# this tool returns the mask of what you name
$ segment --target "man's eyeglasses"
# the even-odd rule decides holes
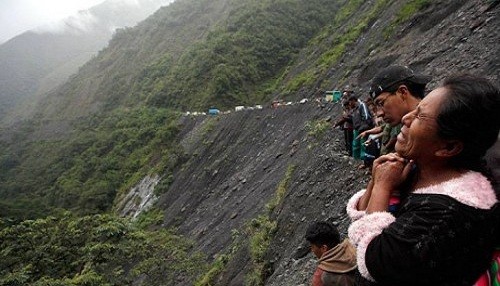
[[[375,99],[374,102],[375,106],[380,108],[384,107],[385,102],[390,95],[391,95],[393,94],[389,94],[387,95],[383,98],[380,97],[380,96]]]

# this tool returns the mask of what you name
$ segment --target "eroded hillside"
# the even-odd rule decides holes
[[[346,217],[344,207],[345,200],[366,181],[367,176],[364,171],[357,170],[357,164],[343,150],[343,133],[331,127],[339,111],[340,104],[327,104],[323,109],[314,102],[279,107],[275,109],[267,107],[261,110],[246,110],[218,116],[183,117],[182,145],[189,159],[174,176],[173,182],[167,192],[161,195],[158,205],[165,213],[164,227],[175,227],[184,235],[196,241],[197,247],[210,257],[226,256],[228,260],[224,273],[216,285],[244,285],[245,279],[250,279],[264,269],[271,274],[284,263],[289,263],[292,256],[303,256],[294,252],[303,244],[302,236],[308,222],[320,219],[335,221],[344,232]],[[309,262],[306,258],[301,264]],[[305,273],[309,268],[303,267]],[[270,252],[266,252],[268,244]],[[277,271],[274,276],[281,275]]]
[[[422,1],[352,1],[350,5],[357,4],[355,12],[341,23],[333,23],[323,29],[307,48],[302,51],[301,55],[284,78],[281,93],[289,94],[291,98],[299,99],[322,91],[340,87],[348,87],[363,94],[368,86],[369,81],[379,68],[394,64],[406,65],[413,69],[434,76],[429,87],[434,88],[445,76],[455,73],[471,73],[485,76],[498,83],[500,79],[500,68],[498,43],[500,33],[497,28],[500,24],[498,1]]]

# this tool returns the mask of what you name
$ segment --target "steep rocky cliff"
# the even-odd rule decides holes
[[[317,89],[324,90],[347,87],[362,93],[366,91],[367,84],[379,68],[393,64],[404,64],[417,71],[432,75],[433,79],[428,87],[433,88],[447,75],[466,72],[485,76],[498,83],[500,79],[498,40],[500,36],[497,28],[499,24],[499,1],[388,1],[376,9],[375,4],[380,1],[367,1],[360,5],[354,14],[339,27],[340,31],[331,30],[317,40],[322,44],[312,45],[302,51],[295,68],[290,71],[290,79],[308,70],[314,70],[314,66],[321,64],[321,57],[326,42],[335,47],[340,40],[338,34],[351,33],[355,31],[358,36],[344,48],[335,65],[329,66],[326,73],[320,73],[313,82],[313,88],[308,87],[295,94],[295,98],[313,94]],[[419,7],[415,14],[404,14],[408,10],[415,9],[415,5]]]
[[[247,274],[259,263],[249,253],[252,234],[251,225],[262,223],[262,218],[255,220],[260,216],[266,216],[266,220],[277,225],[267,243],[271,243],[265,259],[265,267],[273,277],[270,281],[280,281],[282,275],[295,277],[298,273],[288,273],[287,264],[292,263],[302,266],[301,273],[311,271],[310,267],[305,267],[303,263],[308,263],[308,258],[294,262],[294,258],[302,258],[306,252],[302,248],[303,234],[309,222],[324,219],[336,222],[344,233],[346,227],[345,200],[368,179],[366,172],[357,170],[358,163],[346,155],[343,145],[343,133],[331,127],[340,109],[340,104],[329,103],[323,108],[312,102],[279,107],[275,109],[267,107],[261,110],[245,110],[215,117],[203,116],[193,117],[187,116],[182,119],[185,132],[181,143],[190,158],[178,172],[174,174],[174,179],[167,193],[163,194],[158,202],[158,207],[165,211],[164,227],[177,227],[179,232],[196,241],[198,247],[211,258],[227,254],[230,258],[226,270],[216,285],[243,285]],[[285,179],[289,179],[281,198],[270,210],[270,205],[276,198],[279,186]]]

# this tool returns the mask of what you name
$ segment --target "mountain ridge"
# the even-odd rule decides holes
[[[37,101],[45,94],[64,82],[70,75],[77,72],[78,68],[94,56],[100,49],[104,48],[113,35],[115,28],[134,25],[148,16],[163,4],[168,4],[171,0],[142,0],[133,4],[122,1],[106,1],[87,10],[80,11],[75,15],[56,23],[25,32],[0,45],[0,107],[2,108],[0,117],[3,121],[14,120],[25,117],[29,109],[23,106],[23,100],[29,108],[33,101]],[[21,104],[19,110],[14,109]]]

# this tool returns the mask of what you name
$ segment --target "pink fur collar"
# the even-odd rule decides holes
[[[481,173],[470,171],[460,177],[435,185],[423,188],[417,189],[412,193],[417,194],[440,194],[449,196],[463,204],[473,207],[483,209],[489,209],[498,201],[490,182]]]

